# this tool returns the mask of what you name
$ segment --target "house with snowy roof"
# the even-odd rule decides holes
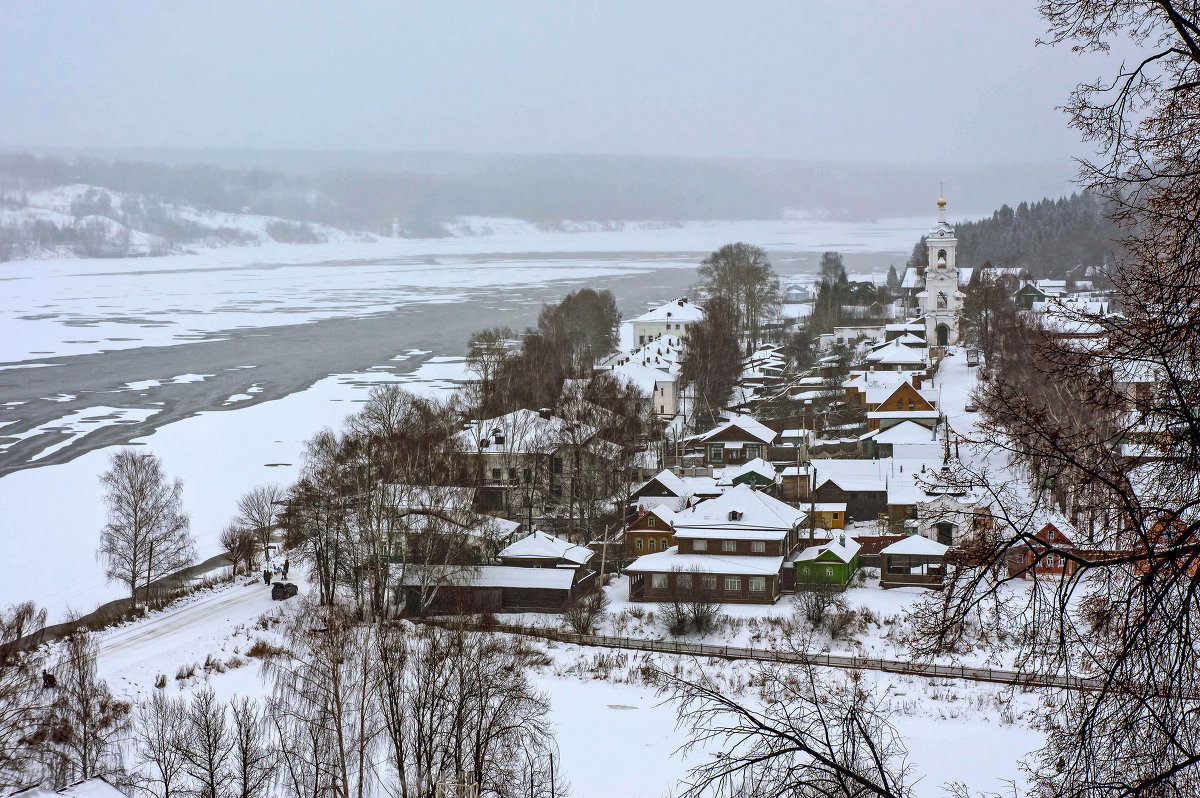
[[[703,320],[703,308],[689,301],[687,297],[680,297],[635,317],[632,321],[634,339],[639,347],[661,336],[673,335],[678,338],[686,338],[691,325]]]
[[[806,516],[804,512],[747,485],[738,485],[721,496],[673,514],[674,544],[665,551],[644,554],[625,568],[629,581],[629,598],[633,601],[661,601],[693,595],[699,590],[706,597],[719,602],[742,603],[772,603],[778,599],[781,589],[781,569],[786,558],[797,548]]]
[[[690,448],[703,451],[705,465],[712,466],[739,465],[764,456],[768,452],[768,447],[778,436],[777,432],[748,415],[732,414],[729,419],[710,430],[686,439]]]
[[[928,355],[926,349],[908,346],[895,339],[870,352],[866,357],[867,362],[875,371],[924,371],[927,366]]]
[[[502,565],[529,568],[586,568],[596,553],[589,549],[540,531],[536,530],[531,534],[512,543],[499,552],[497,556]]]
[[[859,567],[860,544],[842,532],[827,542],[810,546],[795,554],[788,561],[793,570],[796,589],[801,590],[820,585],[831,585],[844,588],[857,571]]]
[[[637,517],[626,526],[624,531],[625,553],[628,558],[635,558],[647,553],[666,550],[675,545],[673,522],[675,513],[666,505],[639,506]]]
[[[780,480],[779,474],[773,465],[762,458],[757,458],[739,466],[727,466],[718,473],[714,472],[718,487],[728,488],[743,484],[773,493],[777,490]]]
[[[935,459],[941,455],[942,445],[937,439],[935,429],[931,427],[913,420],[906,419],[884,429],[877,428],[861,437],[864,456],[875,458],[926,459]]]
[[[597,364],[597,370],[609,372],[622,381],[632,384],[649,398],[652,411],[662,419],[674,418],[682,409],[678,385],[678,378],[683,355],[683,339],[679,334],[671,333],[651,340],[628,353],[618,352]]]

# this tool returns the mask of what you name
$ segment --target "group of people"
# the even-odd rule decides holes
[[[287,580],[290,563],[290,559],[285,558],[282,566],[275,565],[273,570],[280,573],[283,579]],[[273,573],[272,569],[269,567],[263,570],[263,574],[264,583],[270,586],[272,579]]]

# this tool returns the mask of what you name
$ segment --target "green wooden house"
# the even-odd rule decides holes
[[[803,590],[806,586],[822,584],[833,584],[844,588],[859,568],[859,554],[861,545],[844,534],[839,534],[829,542],[809,547],[792,557],[791,562],[794,572],[796,590]]]

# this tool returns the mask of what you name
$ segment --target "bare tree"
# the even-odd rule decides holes
[[[268,484],[254,487],[238,500],[238,514],[235,521],[239,526],[253,531],[257,538],[264,558],[268,558],[271,538],[281,510],[281,506],[286,494],[281,488],[275,485]]]
[[[231,702],[232,734],[231,771],[234,798],[255,798],[265,794],[276,772],[276,760],[268,734],[269,727],[265,716],[256,701],[246,697],[239,697]]]
[[[1065,106],[1073,126],[1096,147],[1096,156],[1082,164],[1080,182],[1103,198],[1120,231],[1120,251],[1106,270],[1120,314],[1058,303],[1040,320],[1022,319],[996,349],[997,362],[979,394],[986,445],[1008,449],[1013,469],[1001,476],[982,466],[959,476],[960,482],[986,486],[997,515],[921,618],[922,655],[952,648],[989,625],[1019,635],[1022,668],[1095,678],[1098,690],[1072,691],[1047,710],[1049,735],[1032,768],[1037,791],[1058,796],[1186,796],[1200,793],[1200,740],[1197,736],[1200,682],[1195,635],[1200,576],[1200,422],[1195,411],[1200,324],[1200,138],[1200,15],[1194,3],[1140,0],[1042,0],[1041,10],[1050,27],[1046,40],[1082,52],[1107,52],[1116,42],[1137,52],[1110,77],[1079,85]],[[1010,562],[1065,562],[1062,575],[1035,575],[1036,586],[1019,603],[1005,598]],[[1047,510],[1070,519],[1076,527],[1070,547],[1040,534]],[[1022,476],[1022,491],[1011,485],[1013,472]]]
[[[231,758],[233,743],[228,730],[226,705],[217,699],[211,687],[207,686],[195,693],[186,711],[185,728],[182,752],[187,772],[195,784],[194,791],[203,798],[222,798],[229,793]]]
[[[45,659],[41,647],[19,645],[40,632],[45,624],[46,612],[29,601],[0,610],[0,785],[14,785],[22,781],[34,752],[29,743],[39,719],[46,708],[50,695],[42,686],[41,672]]]
[[[71,626],[61,642],[61,654],[56,670],[55,699],[43,716],[32,742],[40,748],[47,777],[57,786],[98,776],[122,777],[124,770],[120,754],[120,744],[130,725],[130,704],[114,698],[105,681],[97,676],[95,643],[90,632],[76,619],[69,619]]]
[[[161,690],[156,690],[149,701],[142,703],[135,716],[133,728],[137,759],[141,767],[137,780],[140,788],[156,798],[177,798],[188,794],[184,755],[187,708],[182,698],[170,698]]]
[[[599,622],[606,612],[609,602],[608,597],[601,588],[582,595],[574,596],[563,611],[563,620],[576,634],[590,634],[594,632]]]
[[[253,531],[229,523],[220,533],[219,542],[223,556],[230,564],[235,575],[238,570],[238,564],[245,563],[245,573],[250,573],[259,545],[259,540]]]
[[[682,785],[684,798],[704,796],[796,796],[818,798],[903,798],[912,794],[907,778],[906,752],[881,703],[856,680],[837,681],[820,678],[811,666],[760,666],[754,681],[763,685],[753,704],[739,701],[706,677],[693,683],[661,670],[657,674],[661,691],[677,703],[678,722],[692,734],[682,753],[704,748],[718,751],[709,761],[694,767]]]
[[[195,555],[194,542],[190,534],[190,522],[182,507],[182,482],[177,479],[171,482],[166,478],[159,458],[151,453],[125,448],[111,455],[109,468],[101,478],[109,519],[102,532],[97,556],[105,565],[107,578],[127,584],[132,599],[136,604],[138,583],[144,584],[147,594],[153,581],[191,564]]]
[[[377,683],[380,673],[374,658],[376,627],[360,623],[347,608],[336,603],[322,606],[309,603],[289,621],[285,631],[286,648],[264,660],[264,673],[274,681],[274,700],[271,712],[282,726],[285,740],[311,741],[320,754],[319,767],[307,768],[292,762],[284,762],[290,778],[303,779],[308,794],[320,794],[316,788],[327,780],[334,796],[360,798],[371,793],[376,777],[373,753],[378,744],[380,725]]]

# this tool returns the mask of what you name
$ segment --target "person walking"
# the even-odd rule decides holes
[[[290,565],[290,559],[285,558],[282,568],[282,575],[285,580],[287,579]]]
[[[268,568],[263,571],[263,578],[265,584],[270,585],[271,581],[271,572]]]

